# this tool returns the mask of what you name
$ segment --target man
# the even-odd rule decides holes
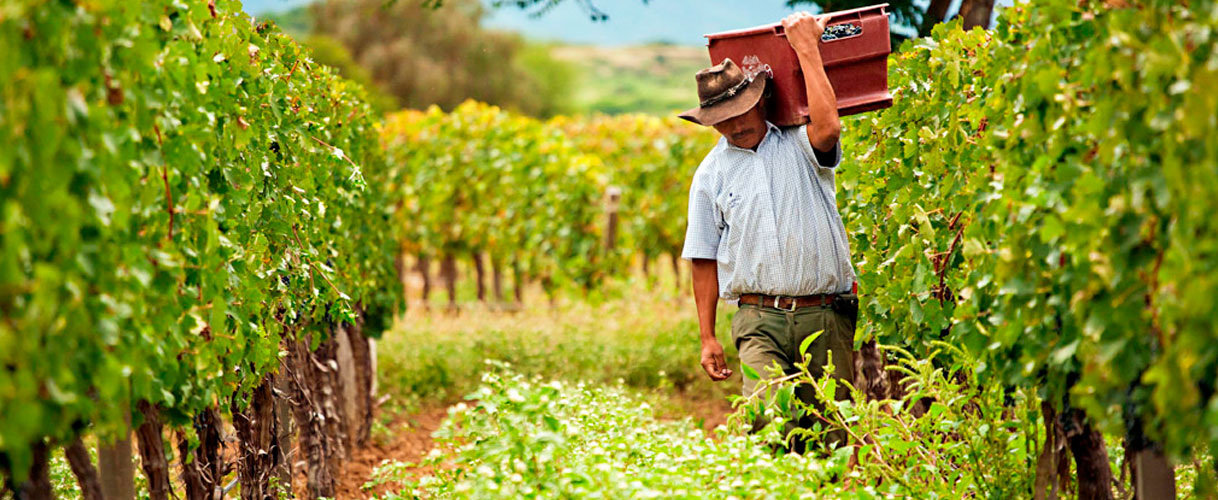
[[[740,307],[732,321],[731,335],[743,363],[765,378],[775,364],[785,373],[795,373],[801,343],[809,336],[823,331],[808,348],[812,375],[820,375],[831,351],[836,377],[853,382],[852,350],[858,299],[851,292],[855,280],[845,231],[836,207],[834,170],[841,161],[840,128],[835,96],[823,68],[818,46],[827,18],[798,12],[783,20],[786,36],[799,58],[808,97],[809,124],[781,130],[764,119],[765,75],[748,76],[730,60],[697,73],[700,106],[682,114],[682,118],[714,128],[723,136],[696,171],[690,190],[689,218],[683,256],[693,263],[693,285],[701,338],[701,364],[711,380],[720,381],[732,375],[715,332],[717,299],[738,300]],[[807,403],[815,401],[812,387],[800,386],[796,394]],[[758,382],[745,377],[743,391],[746,397],[754,392]],[[811,417],[805,416],[800,422],[788,422],[788,430],[812,425]],[[835,396],[841,399],[849,395],[842,389]]]

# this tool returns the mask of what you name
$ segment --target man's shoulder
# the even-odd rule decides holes
[[[807,160],[809,164],[819,167],[827,165],[830,170],[836,167],[841,158],[841,145],[840,140],[834,148],[826,152],[817,151],[812,145],[808,136],[807,124],[779,128],[780,143],[784,150],[794,150],[803,153],[801,157]]]
[[[808,142],[806,129],[806,125],[796,125],[792,126],[778,127],[779,135],[781,142],[785,144],[797,147],[801,146],[801,139],[804,143]]]

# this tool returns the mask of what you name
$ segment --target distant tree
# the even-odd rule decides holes
[[[928,36],[933,26],[946,20],[946,13],[953,0],[929,0],[929,4],[925,9],[912,0],[785,0],[788,7],[809,4],[816,5],[824,12],[844,10],[887,2],[897,24],[917,28],[918,36]],[[967,30],[976,27],[988,28],[993,10],[995,0],[962,0],[958,15],[963,18],[962,27]],[[563,0],[492,0],[491,5],[497,8],[506,7],[513,7],[528,11],[532,15],[541,16],[563,2]],[[610,15],[596,6],[596,0],[572,0],[579,4],[588,14],[592,21],[607,21]],[[437,3],[444,0],[430,0]],[[645,5],[649,0],[641,0]]]
[[[500,8],[506,6],[513,6],[520,9],[528,11],[534,16],[540,16],[545,14],[555,7],[563,2],[563,0],[492,0],[491,5],[496,8]],[[608,20],[608,14],[596,7],[593,0],[572,0],[587,12],[592,21],[604,21]],[[444,0],[430,0],[436,4],[440,4]],[[643,4],[647,4],[649,0],[641,0]]]
[[[526,43],[520,51],[517,60],[520,67],[529,76],[531,91],[520,99],[522,108],[534,110],[533,115],[544,118],[571,113],[573,110],[572,93],[577,75],[575,68],[565,61],[558,60],[551,55],[551,46],[537,43]]]
[[[529,115],[541,116],[555,108],[554,99],[561,99],[568,91],[555,87],[563,80],[531,74],[529,69],[545,66],[534,53],[524,62],[520,56],[525,44],[519,35],[485,30],[479,25],[485,11],[479,0],[444,0],[442,4],[433,0],[322,0],[312,6],[314,32],[328,36],[340,42],[379,85],[406,107],[421,109],[433,104],[449,110],[469,98],[516,110]]]
[[[302,40],[304,45],[311,49],[314,61],[335,68],[343,77],[361,84],[366,89],[368,101],[376,111],[383,113],[397,110],[399,106],[397,99],[392,95],[388,94],[378,83],[373,80],[368,70],[355,61],[344,45],[337,40],[327,35],[314,34],[306,37]]]

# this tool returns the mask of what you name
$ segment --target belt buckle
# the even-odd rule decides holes
[[[781,296],[774,296],[773,308],[783,311],[790,312],[794,312],[797,306],[797,300],[791,296],[791,304],[789,309],[783,308],[779,306],[779,301]]]

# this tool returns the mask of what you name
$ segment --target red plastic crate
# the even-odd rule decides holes
[[[839,115],[844,116],[889,107],[893,103],[887,82],[887,57],[891,51],[887,3],[831,13],[821,44],[821,56],[829,80],[835,92]],[[779,126],[799,125],[808,122],[807,96],[802,73],[797,56],[787,41],[782,23],[777,23],[758,27],[706,35],[712,66],[729,57],[746,71],[755,71],[768,65],[773,77],[771,83],[774,89],[768,102],[767,119]]]

